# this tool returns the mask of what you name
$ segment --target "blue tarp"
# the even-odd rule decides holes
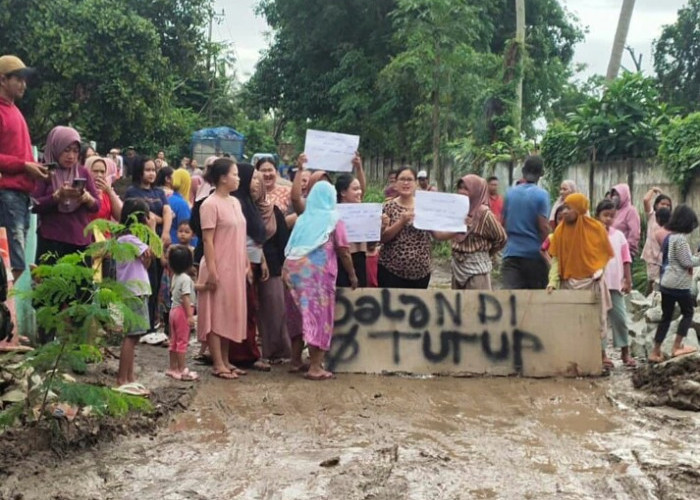
[[[192,153],[193,157],[202,156],[218,155],[226,153],[236,157],[239,161],[242,160],[245,142],[245,136],[230,127],[223,126],[219,127],[209,128],[199,130],[193,133],[191,141]],[[203,159],[197,158],[200,163]]]

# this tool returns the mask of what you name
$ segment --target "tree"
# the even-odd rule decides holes
[[[684,113],[700,110],[700,22],[700,0],[689,0],[688,5],[678,10],[678,18],[675,24],[665,26],[659,39],[654,42],[654,68],[658,79],[662,97],[670,103],[681,108]]]
[[[87,139],[95,140],[101,150],[113,145],[135,144],[143,151],[151,151],[172,145],[176,148],[188,142],[191,132],[202,123],[200,112],[210,98],[208,87],[209,77],[200,63],[207,49],[202,34],[203,22],[211,5],[211,0],[53,0],[49,2],[38,0],[0,0],[0,44],[7,53],[16,53],[31,65],[37,67],[39,75],[20,104],[28,120],[33,139],[40,144],[50,128],[58,124],[72,124]]]
[[[608,81],[614,80],[617,76],[621,65],[622,56],[624,52],[627,37],[635,4],[635,0],[623,0],[610,59],[606,77]]]

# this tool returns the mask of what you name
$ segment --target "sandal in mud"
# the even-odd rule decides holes
[[[180,380],[185,381],[195,381],[199,379],[199,376],[197,372],[191,371],[187,368],[185,368],[181,374],[181,376]]]
[[[134,396],[147,397],[150,395],[150,391],[143,386],[143,385],[139,383],[134,382],[121,385],[122,386],[111,388],[115,391],[120,393]]]

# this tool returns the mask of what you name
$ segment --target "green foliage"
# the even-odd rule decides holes
[[[448,150],[453,160],[453,174],[460,176],[472,173],[486,177],[493,174],[493,170],[496,164],[500,162],[512,163],[514,164],[524,159],[535,147],[532,141],[524,139],[516,132],[515,128],[509,125],[498,133],[503,139],[495,142],[482,145],[478,145],[471,136],[453,142],[448,146]]]
[[[85,407],[89,406],[96,415],[103,416],[122,417],[133,411],[148,413],[154,408],[148,399],[141,397],[118,393],[108,387],[87,384],[58,381],[52,385],[52,389],[58,396],[60,400],[75,406]]]
[[[24,0],[0,0],[0,45],[5,53],[16,53],[28,64],[38,69],[39,77],[20,102],[34,139],[40,143],[52,127],[59,124],[70,124],[79,130],[84,139],[96,140],[101,151],[115,145],[134,144],[146,152],[173,145],[169,152],[188,142],[191,132],[204,123],[201,114],[212,94],[220,92],[219,84],[210,85],[210,70],[205,66],[207,47],[204,30],[213,0]]]
[[[432,1],[424,0],[351,0],[343,2],[330,2],[323,0],[261,0],[259,10],[273,29],[272,45],[264,55],[246,89],[257,108],[275,110],[275,139],[282,137],[296,144],[303,143],[303,133],[307,126],[360,134],[364,151],[390,156],[426,160],[449,151],[446,145],[470,136],[477,146],[498,141],[512,143],[497,133],[513,123],[511,109],[515,89],[504,79],[504,54],[515,32],[515,15],[512,3],[487,0]],[[534,119],[550,113],[550,104],[557,100],[570,74],[574,46],[583,36],[576,18],[568,13],[557,0],[529,0],[526,4],[527,56],[517,70],[524,72],[523,130],[532,135]],[[436,136],[441,146],[435,149]]]
[[[78,405],[89,405],[99,414],[120,416],[133,409],[146,411],[151,407],[141,400],[115,392],[108,388],[60,381],[60,372],[69,369],[76,373],[86,373],[87,364],[102,360],[98,346],[101,332],[131,329],[135,326],[145,327],[145,319],[133,313],[135,302],[140,301],[126,285],[106,278],[96,282],[87,257],[102,257],[108,255],[117,262],[138,258],[138,249],[132,243],[120,243],[115,237],[102,242],[91,244],[86,251],[66,255],[52,265],[42,263],[32,271],[33,289],[16,293],[34,304],[38,326],[46,332],[53,332],[55,341],[42,346],[28,355],[18,369],[29,379],[22,411],[14,407],[6,409],[0,417],[0,423],[14,422],[25,410],[27,418],[33,418],[33,408],[40,406],[39,416],[43,414],[49,392],[54,390],[59,400]],[[151,251],[156,255],[162,255],[162,244],[156,234],[146,226],[134,222],[129,225],[129,231],[151,246]],[[91,231],[96,227],[115,235],[123,233],[127,228],[119,224],[103,221],[94,221],[85,231]]]
[[[659,152],[659,157],[668,175],[681,189],[684,196],[688,191],[692,181],[700,166],[700,111],[683,118],[676,118],[666,127]]]
[[[451,258],[451,243],[448,241],[433,241],[432,246],[432,256],[437,259],[444,260]]]
[[[628,157],[637,158],[654,156],[658,150],[662,126],[669,121],[669,111],[667,105],[661,101],[653,80],[636,73],[626,73],[608,84],[601,96],[593,96],[582,106],[569,116],[569,125],[578,137],[578,151],[594,154],[598,161],[613,157],[619,158]]]
[[[545,179],[551,196],[554,198],[558,197],[559,188],[564,178],[565,173],[568,167],[585,160],[585,156],[579,147],[578,138],[575,132],[564,123],[559,122],[554,124],[549,127],[541,142],[541,153],[546,160]]]
[[[684,113],[700,110],[700,22],[700,0],[689,0],[686,5],[679,10],[677,19],[674,24],[664,26],[661,36],[654,43],[654,66],[662,96],[668,102],[681,108]]]
[[[366,190],[363,196],[363,202],[368,203],[383,203],[385,199],[384,192],[384,186],[380,185],[369,184],[366,186]]]
[[[647,269],[646,262],[638,257],[634,257],[632,264],[632,275],[633,289],[645,294],[647,289]]]

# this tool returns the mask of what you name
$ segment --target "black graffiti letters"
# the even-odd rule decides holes
[[[402,362],[402,356],[409,352],[414,360],[416,347],[426,362],[433,364],[450,362],[461,370],[469,371],[470,367],[466,365],[465,354],[470,349],[476,349],[490,364],[512,363],[513,372],[522,373],[525,360],[524,351],[534,353],[542,351],[544,347],[538,336],[518,328],[517,307],[517,297],[512,294],[505,300],[492,294],[480,293],[475,297],[477,307],[471,310],[463,306],[469,301],[466,294],[475,292],[443,291],[417,291],[384,289],[360,295],[339,290],[336,299],[335,334],[327,362],[331,370],[344,363],[351,363],[361,354],[359,346],[372,346],[371,342],[391,341],[391,360],[387,360],[387,366],[392,364],[398,368]]]

